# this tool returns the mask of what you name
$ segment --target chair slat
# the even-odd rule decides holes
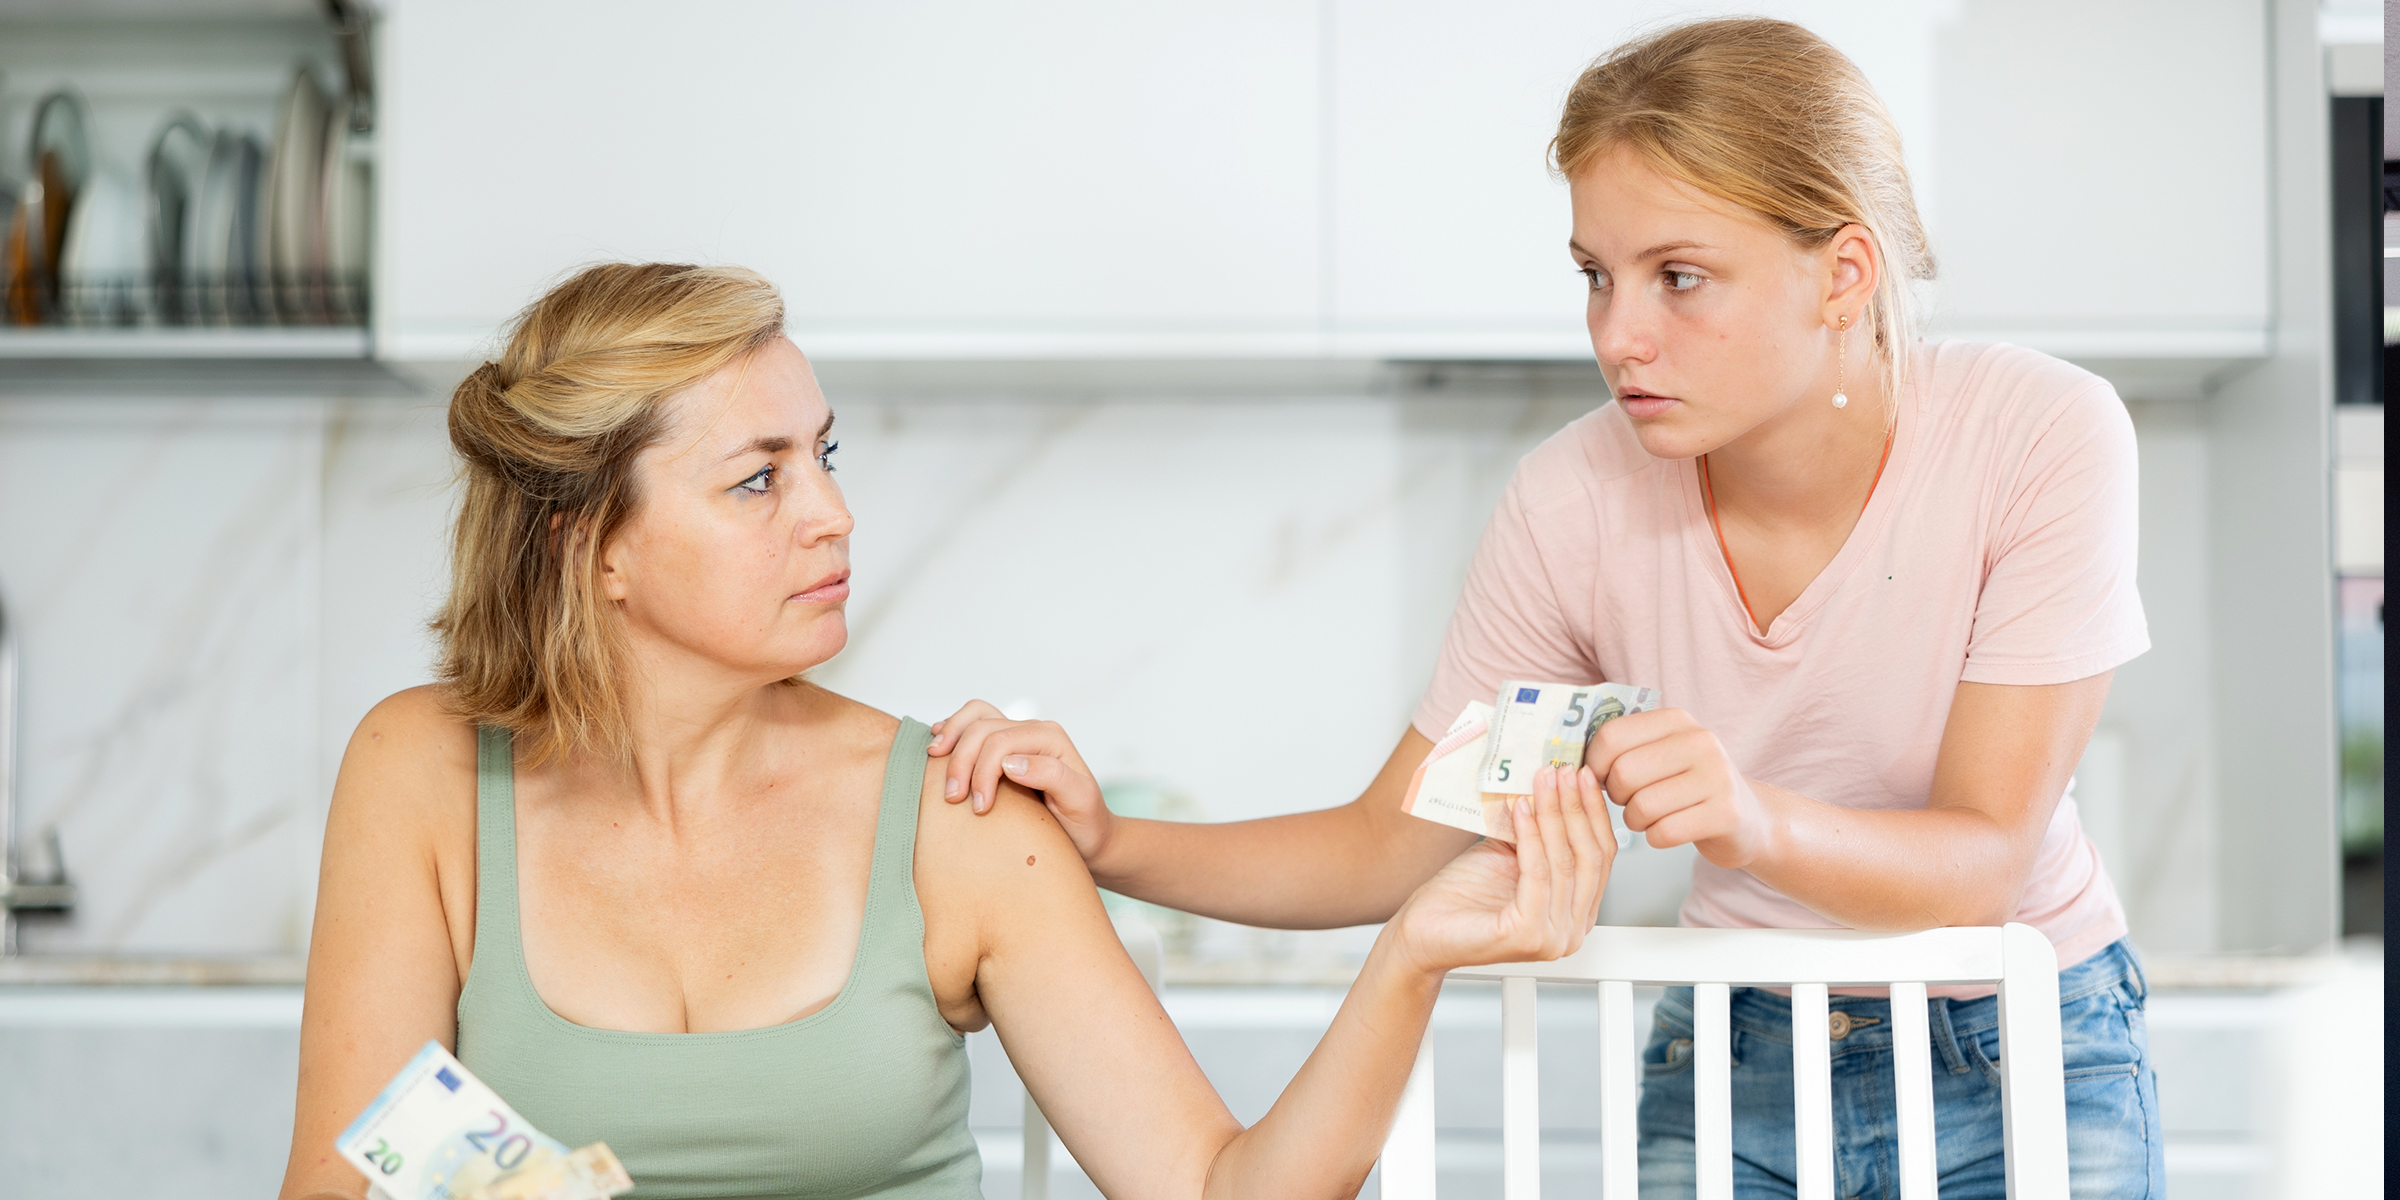
[[[1502,983],[1502,1082],[1503,1200],[1540,1200],[1540,1129],[1538,1059],[1538,1013],[1535,981],[1529,978],[1511,978]]]
[[[1395,1120],[1379,1159],[1381,1200],[1434,1200],[1436,1184],[1436,1135],[1433,1046],[1430,1030],[1423,1041],[1405,1086]]]
[[[1638,1200],[1638,1149],[1637,1144],[1639,1032],[1633,1026],[1631,984],[1620,981],[1599,982],[1601,1123],[1600,1142],[1603,1200]]]
[[[1044,1114],[1032,1096],[1028,1094],[1023,1098],[1021,1200],[1049,1200],[1052,1180],[1051,1154],[1052,1130]]]
[[[1829,990],[1825,984],[1795,984],[1791,996],[1796,1153],[1797,1200],[1834,1200],[1829,1024]]]
[[[1999,994],[2003,1120],[2007,1195],[2012,1200],[2064,1200],[2069,1194],[2056,950],[2035,928],[2012,923],[2003,930],[2005,967]]]
[[[1802,1082],[1809,1076],[1830,1081],[1826,986],[1893,984],[1903,1195],[1911,1200],[1934,1200],[1937,1181],[1927,983],[1999,983],[2007,1186],[2010,1200],[2068,1200],[2055,952],[2038,930],[2015,923],[2005,928],[1954,928],[1891,936],[1841,931],[1597,928],[1578,953],[1556,962],[1506,964],[1452,971],[1449,978],[1503,981],[1503,1156],[1508,1200],[1538,1196],[1539,1129],[1534,980],[1597,984],[1601,1011],[1603,1200],[1630,1200],[1636,1187],[1638,1034],[1631,1025],[1631,984],[1693,984],[1696,1166],[1701,1200],[1731,1200],[1730,987],[1783,985],[1795,993],[1795,1114],[1801,1147],[1800,1198],[1818,1200],[1833,1193],[1829,1089]],[[1434,1132],[1429,1057],[1421,1057],[1382,1160],[1387,1200],[1431,1200]],[[1822,1168],[1806,1170],[1815,1147],[1822,1147]]]
[[[1894,982],[1890,989],[1891,1032],[1893,1037],[1900,1187],[1902,1200],[1937,1200],[1937,1171],[1926,985],[1920,982]]]
[[[1729,987],[1722,983],[1694,984],[1695,1153],[1698,1200],[1733,1200],[1729,1042]]]

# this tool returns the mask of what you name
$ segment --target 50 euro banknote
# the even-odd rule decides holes
[[[1544,766],[1580,767],[1590,739],[1600,726],[1616,717],[1657,708],[1661,699],[1656,689],[1619,684],[1573,685],[1505,680],[1494,703],[1470,702],[1418,767],[1402,804],[1406,813],[1501,841],[1515,840],[1509,807],[1517,796],[1531,795],[1534,776]],[[1620,848],[1635,841],[1624,827],[1621,810],[1612,804],[1608,809]]]
[[[394,1077],[335,1143],[338,1153],[370,1179],[370,1200],[601,1200],[632,1190],[632,1181],[603,1142],[572,1150],[534,1128],[438,1043],[429,1041]]]

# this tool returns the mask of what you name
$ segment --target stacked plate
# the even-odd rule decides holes
[[[164,120],[150,145],[140,181],[92,158],[82,101],[69,91],[54,92],[36,110],[32,179],[13,188],[0,184],[0,227],[9,231],[0,258],[6,276],[5,313],[15,323],[356,324],[365,319],[369,181],[364,150],[350,130],[349,101],[331,102],[306,64],[294,68],[269,142],[228,126],[212,130],[187,111]]]

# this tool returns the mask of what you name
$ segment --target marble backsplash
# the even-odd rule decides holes
[[[876,706],[932,721],[973,695],[1064,722],[1103,779],[1175,797],[1202,820],[1235,819],[1333,804],[1352,797],[1386,758],[1421,690],[1475,538],[1517,457],[1596,401],[1596,377],[1498,371],[1442,380],[1398,370],[1333,386],[904,388],[831,370],[842,484],[857,516],[850,646],[815,677]],[[163,385],[150,397],[0,393],[0,590],[23,646],[20,834],[37,868],[41,837],[54,828],[82,898],[72,919],[27,921],[23,941],[35,952],[294,954],[305,948],[324,805],[350,728],[378,698],[426,679],[431,647],[423,625],[443,586],[451,473],[438,386],[414,395],[178,399]],[[2154,949],[2207,949],[2207,873],[2173,866],[2214,861],[2204,738],[2175,697],[2206,681],[2197,532],[2179,533],[2207,480],[2173,412],[2135,407],[2145,453],[2145,592],[2159,649],[2122,671],[2109,719],[2112,786],[2086,780],[2083,808],[2105,812],[2125,900]],[[1337,961],[1363,949],[1364,931],[1276,935],[1209,924],[1196,935],[1200,954],[1222,960]],[[1604,920],[1671,923],[1689,855],[1642,850],[1623,859]]]

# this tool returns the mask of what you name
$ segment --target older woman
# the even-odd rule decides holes
[[[527,310],[501,359],[476,370],[454,394],[449,427],[466,467],[439,684],[393,695],[363,719],[344,758],[329,818],[308,980],[294,1144],[283,1197],[360,1197],[367,1182],[332,1154],[336,1134],[427,1038],[445,1043],[534,1124],[571,1144],[605,1138],[649,1197],[977,1197],[963,1033],[990,1023],[1075,1157],[1109,1196],[1353,1196],[1389,1123],[1445,969],[1569,952],[1590,925],[1614,850],[1596,778],[1545,779],[1515,814],[1519,843],[1472,847],[1398,906],[1324,1041],[1265,1119],[1244,1130],[1215,1096],[1116,939],[1077,851],[1040,802],[1004,787],[983,830],[965,808],[942,804],[925,728],[807,684],[800,675],[843,649],[852,519],[831,476],[833,414],[783,327],[781,298],[754,273],[686,266],[613,264],[576,275]],[[1071,772],[1071,746],[1045,767]]]

